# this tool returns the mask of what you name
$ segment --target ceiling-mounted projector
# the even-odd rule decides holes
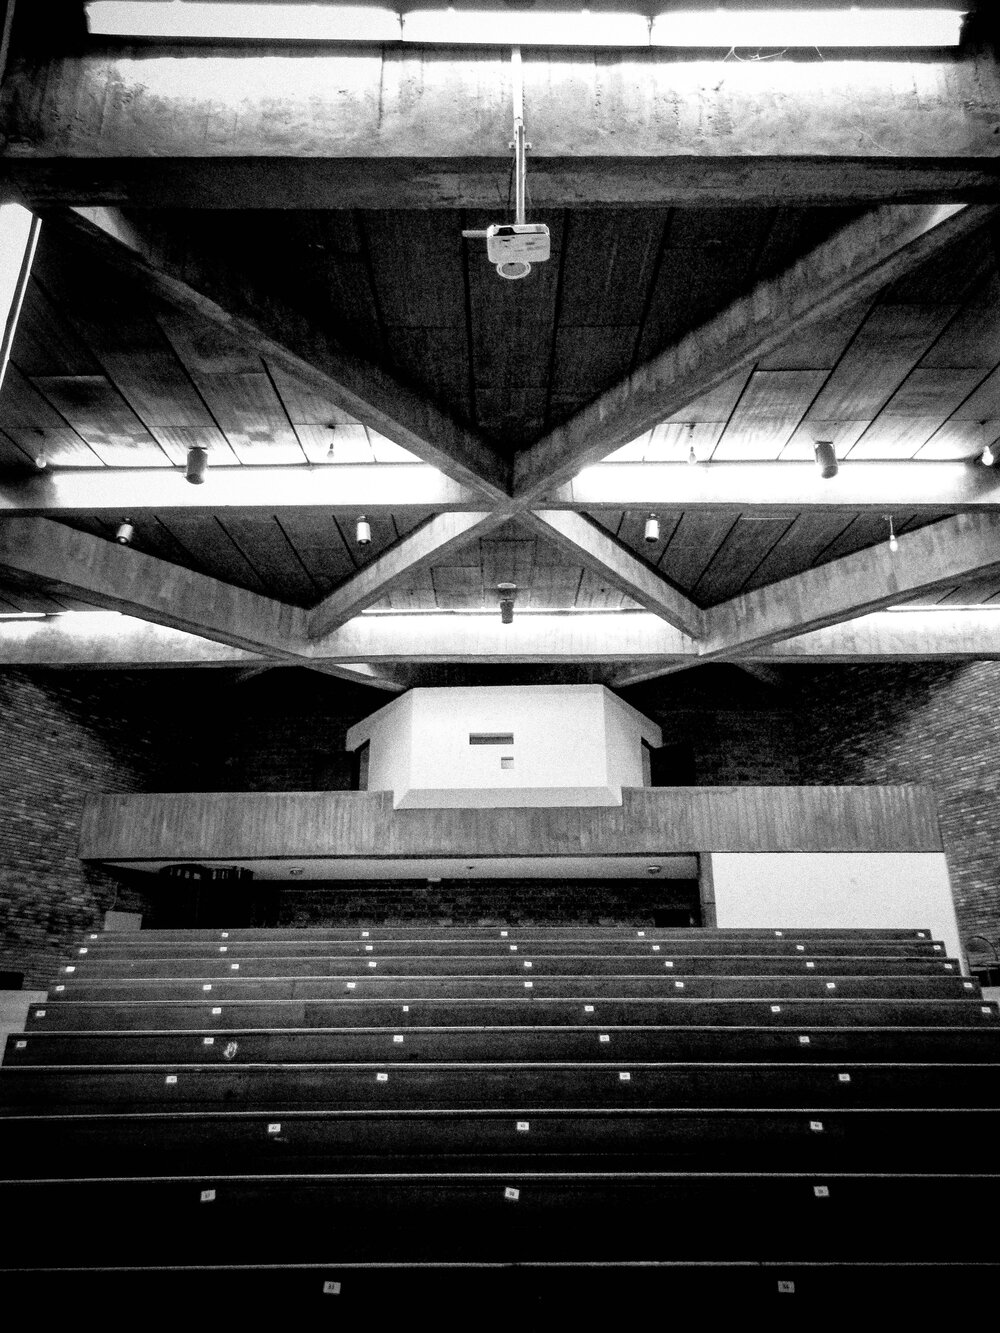
[[[500,276],[509,279],[523,278],[530,272],[531,264],[546,261],[550,256],[550,235],[547,225],[540,223],[515,223],[511,224],[494,224],[486,229],[487,254],[490,261],[495,264]]]
[[[520,48],[512,48],[512,85],[514,109],[514,137],[510,147],[514,150],[513,179],[515,190],[515,217],[512,223],[491,224],[486,230],[463,230],[462,234],[465,239],[486,239],[488,259],[494,264],[499,275],[506,279],[522,279],[530,273],[532,264],[547,261],[550,256],[550,233],[546,224],[526,222],[526,154],[529,147],[525,138]]]

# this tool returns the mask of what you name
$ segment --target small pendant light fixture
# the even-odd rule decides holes
[[[370,545],[372,539],[370,525],[364,514],[358,516],[355,534],[357,546],[364,547]]]
[[[997,456],[996,451],[988,439],[987,424],[986,420],[982,419],[979,423],[982,447],[979,461],[986,467],[991,467],[995,464]]]
[[[694,423],[689,423],[688,428],[688,438],[689,446],[687,458],[688,465],[697,465],[698,459],[694,444]]]
[[[187,453],[185,478],[190,484],[200,484],[204,483],[208,462],[208,450],[202,446],[192,446]]]
[[[893,517],[891,514],[886,516],[889,524],[889,535],[888,544],[890,552],[896,553],[898,549],[898,541],[894,529]]]
[[[517,585],[505,582],[497,584],[497,589],[501,614],[501,620],[504,625],[513,623],[514,603],[517,591]]]
[[[657,543],[660,539],[660,527],[658,518],[655,513],[651,513],[647,519],[645,524],[644,535],[644,541],[648,544],[652,545]]]
[[[821,475],[824,479],[830,479],[836,476],[839,470],[839,466],[833,441],[819,440],[814,443],[815,460]]]

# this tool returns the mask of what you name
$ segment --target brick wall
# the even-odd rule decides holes
[[[629,702],[661,725],[665,750],[664,771],[654,775],[655,785],[793,785],[799,782],[795,712],[784,684],[768,683],[728,665],[714,665],[666,676],[624,692]]]
[[[176,687],[169,677],[151,673],[77,673],[0,671],[0,791],[3,795],[0,835],[0,968],[25,972],[25,985],[45,985],[72,940],[99,922],[113,903],[123,910],[142,910],[142,896],[107,873],[79,862],[77,848],[82,802],[89,791],[131,792],[156,787],[172,761],[174,745],[164,743],[179,730],[175,713]]]
[[[934,789],[936,795],[946,853],[963,937],[982,932],[995,941],[1000,940],[1000,829],[997,822],[1000,779],[1000,662],[797,668],[789,674],[795,693],[800,781],[811,784],[920,782]]]
[[[296,927],[348,923],[360,925],[396,925],[415,922],[470,925],[579,923],[584,924],[695,924],[700,916],[698,885],[694,880],[520,880],[451,880],[432,882],[421,880],[381,881],[338,881],[334,886],[318,881],[253,882],[235,885],[164,882],[148,890],[156,925],[209,927],[231,925],[284,926]]]

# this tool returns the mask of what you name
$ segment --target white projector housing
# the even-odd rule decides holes
[[[500,276],[510,279],[525,277],[530,272],[531,264],[546,261],[550,256],[550,235],[547,225],[539,223],[492,224],[486,231],[487,251],[489,260],[494,263]]]

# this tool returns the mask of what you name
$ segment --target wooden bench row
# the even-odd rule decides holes
[[[140,1263],[150,1265],[213,1263],[470,1262],[755,1261],[764,1253],[799,1262],[996,1260],[992,1229],[971,1224],[984,1195],[996,1191],[1000,1176],[796,1174],[575,1174],[482,1172],[473,1174],[346,1176],[193,1176],[186,1178],[51,1180],[0,1183],[0,1209],[18,1222],[4,1240],[7,1265]]]
[[[125,1003],[153,1000],[190,1000],[203,993],[251,999],[333,998],[354,993],[377,997],[486,999],[532,992],[537,996],[592,998],[597,995],[665,997],[687,989],[692,977],[719,975],[664,967],[662,971],[640,974],[556,975],[540,969],[525,970],[505,976],[431,976],[393,975],[386,971],[361,971],[336,977],[255,977],[238,969],[219,976],[166,979],[90,979],[64,975],[48,992],[53,1001],[101,1000]],[[777,969],[775,975],[832,980],[834,992],[846,973],[807,965]],[[915,969],[887,970],[889,977],[921,977]],[[960,976],[956,968],[946,972],[936,971],[937,976]],[[852,970],[846,976],[878,975]],[[769,974],[762,969],[758,976],[765,977]]]
[[[30,1109],[42,1116],[73,1109],[90,1111],[115,1107],[156,1109],[238,1106],[251,1110],[322,1106],[364,1109],[436,1108],[442,1109],[568,1107],[785,1107],[896,1106],[918,1108],[995,1106],[1000,1098],[1000,1063],[945,1062],[921,1063],[684,1063],[596,1062],[531,1064],[502,1062],[422,1065],[386,1062],[382,1064],[217,1065],[38,1067],[5,1066],[0,1073],[0,1113]]]
[[[407,1062],[438,1063],[502,1061],[509,1062],[722,1061],[726,1062],[791,1061],[796,1063],[857,1061],[996,1062],[997,1036],[992,1027],[801,1027],[764,1030],[747,1026],[726,1028],[624,1027],[604,1026],[548,1028],[494,1027],[458,1029],[421,1028],[399,1025],[399,1030],[337,1029],[268,1032],[227,1027],[212,1032],[123,1034],[117,1033],[12,1035],[8,1040],[4,1063],[10,1067],[41,1066],[214,1064]]]
[[[4,1295],[12,1305],[30,1308],[35,1317],[74,1319],[85,1308],[160,1308],[168,1291],[167,1309],[197,1310],[202,1317],[283,1325],[293,1318],[318,1326],[406,1323],[425,1313],[445,1329],[451,1311],[475,1311],[476,1330],[508,1332],[512,1322],[590,1329],[616,1326],[624,1311],[699,1310],[703,1319],[741,1321],[757,1314],[772,1329],[801,1329],[804,1320],[858,1322],[858,1312],[891,1309],[894,1318],[917,1320],[917,1327],[955,1318],[956,1309],[990,1310],[1000,1278],[1000,1261],[911,1263],[905,1260],[845,1263],[761,1259],[582,1263],[511,1263],[498,1259],[480,1264],[421,1263],[215,1264],[208,1258],[197,1264],[130,1268],[108,1262],[95,1269],[26,1268],[4,1273]]]
[[[99,970],[106,975],[127,975],[135,971],[148,975],[163,975],[146,969],[189,968],[234,961],[279,966],[356,960],[407,960],[417,967],[444,960],[551,959],[578,961],[578,969],[611,959],[622,960],[677,957],[779,958],[784,957],[826,958],[831,957],[902,958],[944,957],[946,952],[943,943],[928,940],[860,942],[847,940],[806,941],[764,939],[740,946],[735,941],[693,935],[687,939],[655,940],[526,942],[490,941],[461,941],[309,942],[266,946],[247,943],[206,944],[184,948],[159,946],[133,950],[111,949],[88,943],[78,946],[71,961],[81,970]]]
[[[591,997],[545,996],[533,989],[503,987],[501,994],[476,998],[423,998],[406,1001],[372,994],[372,982],[366,979],[360,991],[342,992],[338,998],[324,1001],[274,1000],[229,1001],[226,1013],[238,1012],[241,1027],[381,1025],[395,1014],[410,1015],[406,1021],[438,1025],[496,1023],[562,1023],[593,1014],[618,1023],[664,1022],[657,1006],[671,1005],[675,999],[720,999],[777,1002],[792,1000],[970,1000],[983,1004],[979,982],[956,975],[913,978],[827,978],[816,976],[766,978],[684,977],[682,973],[665,986],[657,984],[655,994],[616,998],[605,995],[599,1003]],[[119,1029],[141,1026],[182,1028],[201,1025],[199,1015],[214,1015],[219,988],[195,1001],[142,999],[131,1004],[77,998],[76,990],[54,990],[50,1000],[30,1011],[29,1025],[42,1029],[88,1027]]]
[[[347,994],[335,999],[259,1003],[256,1011],[243,1003],[215,1003],[223,998],[214,990],[201,993],[201,1004],[187,1008],[201,1012],[200,1028],[207,1017],[235,1024],[234,1014],[246,1011],[250,1021],[239,1021],[239,1027],[336,1027],[481,1026],[498,1027],[516,1025],[526,1030],[535,1026],[570,1025],[761,1027],[820,1026],[906,1027],[910,1026],[997,1027],[999,1017],[997,1003],[980,998],[952,999],[838,999],[834,993],[806,998],[715,999],[695,997],[685,990],[654,998],[498,999],[490,1001],[408,1000],[397,1002]],[[114,1004],[43,1002],[29,1012],[27,1031],[82,1030],[95,1026],[101,1031],[103,1020],[114,1015]],[[170,1025],[180,1007],[150,1001],[134,1004],[129,1015],[143,1026],[158,1027],[158,1019]]]
[[[1000,1122],[998,1109],[886,1110],[634,1109],[575,1111],[533,1110],[522,1117],[490,1110],[429,1112],[423,1108],[404,1112],[313,1109],[273,1114],[235,1109],[192,1112],[122,1112],[35,1117],[12,1115],[0,1123],[4,1151],[0,1156],[0,1175],[8,1179],[35,1178],[42,1163],[47,1177],[163,1175],[365,1171],[370,1172],[475,1170],[486,1161],[504,1169],[803,1171],[810,1170],[947,1173],[978,1172],[993,1161]]]
[[[743,942],[768,939],[873,941],[929,940],[932,933],[925,928],[796,928],[724,927],[702,928],[616,925],[461,925],[424,923],[417,925],[394,924],[365,926],[249,927],[144,930],[137,932],[89,932],[81,943],[125,950],[179,943],[227,942],[243,941],[249,944],[265,946],[275,942],[320,943],[325,941],[430,940],[448,941],[489,939],[518,940],[577,940],[582,941],[636,939],[688,941],[700,937]]]

